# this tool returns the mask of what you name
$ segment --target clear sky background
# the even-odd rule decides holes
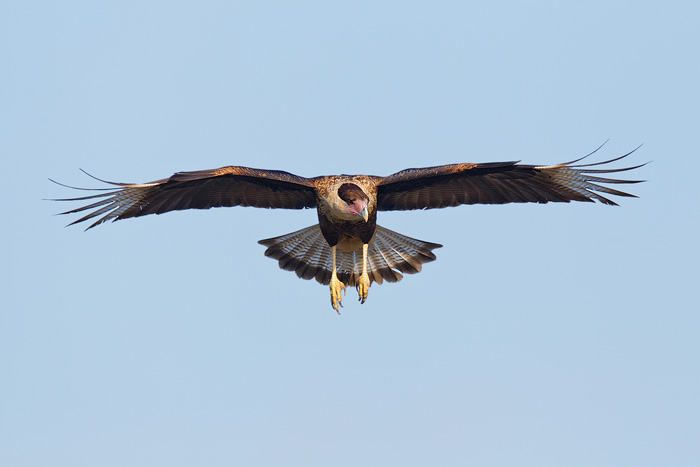
[[[252,2],[8,1],[0,5],[0,143],[3,207],[0,333],[0,464],[4,466],[260,466],[455,465],[504,466],[700,466],[699,210],[696,169],[698,163],[700,11],[694,2],[605,1],[587,2]],[[341,317],[330,308],[328,289],[279,269],[255,241],[316,224],[315,211],[274,211],[238,208],[183,212],[107,224],[86,233],[54,214],[75,205],[42,200],[76,194],[47,180],[98,188],[78,167],[111,181],[146,182],[180,171],[238,165],[285,170],[304,176],[344,173],[389,174],[405,168],[449,163],[513,160],[541,164],[569,161],[610,140],[593,161],[612,158],[645,144],[621,165],[654,162],[628,176],[650,181],[630,188],[640,199],[621,199],[617,208],[596,204],[477,206],[418,212],[380,213],[378,224],[410,236],[443,244],[436,261],[398,284],[373,285],[363,306],[349,290]]]

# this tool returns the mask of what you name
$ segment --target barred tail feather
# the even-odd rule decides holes
[[[399,282],[403,277],[402,273],[414,274],[421,271],[422,264],[437,259],[432,250],[443,246],[438,244],[418,240],[376,225],[375,234],[369,245],[367,267],[371,282]],[[331,249],[322,234],[318,224],[301,230],[277,237],[258,241],[267,248],[264,255],[278,260],[280,268],[294,272],[302,279],[315,279],[323,285],[329,285],[332,272],[332,262]],[[355,286],[362,271],[362,248],[350,252],[338,249],[336,253],[337,278],[350,287]]]

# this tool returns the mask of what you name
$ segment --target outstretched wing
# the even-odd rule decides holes
[[[88,229],[109,220],[116,220],[188,209],[208,209],[214,207],[245,206],[266,208],[302,209],[316,207],[315,187],[310,180],[282,171],[264,170],[233,166],[216,169],[190,172],[179,172],[169,178],[141,184],[104,182],[121,188],[117,189],[107,188],[97,190],[106,192],[94,195],[75,198],[61,199],[57,201],[77,201],[98,200],[81,207],[60,214],[69,214],[93,210],[86,215],[68,225],[72,225],[95,218],[96,220]]]
[[[614,169],[594,169],[589,167],[604,165],[621,159],[633,153],[633,151],[623,156],[603,162],[583,165],[574,165],[579,160],[551,166],[521,165],[516,162],[476,163],[456,164],[416,169],[407,169],[384,178],[378,183],[378,209],[384,211],[440,208],[465,204],[498,204],[534,202],[539,203],[581,201],[591,202],[596,201],[610,205],[617,204],[599,193],[633,198],[637,196],[605,186],[609,184],[629,184],[642,182],[607,178],[599,176],[603,174],[621,172],[635,169],[644,165]]]

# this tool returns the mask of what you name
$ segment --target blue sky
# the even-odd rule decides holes
[[[700,460],[700,380],[697,307],[699,202],[694,171],[698,158],[698,7],[690,2],[207,2],[9,2],[1,5],[0,148],[4,161],[0,336],[0,464],[18,466],[274,465],[695,466]],[[114,181],[141,182],[166,177],[175,172],[238,165],[285,170],[305,176],[340,173],[389,174],[405,168],[449,163],[514,160],[545,165],[575,159],[611,139],[594,160],[616,157],[644,143],[628,162],[654,162],[629,176],[650,181],[630,188],[640,199],[623,199],[617,209],[598,204],[475,206],[409,213],[380,213],[378,224],[410,236],[443,244],[436,261],[398,284],[374,285],[364,306],[349,292],[340,318],[330,309],[328,289],[279,269],[256,241],[315,224],[315,211],[271,211],[239,208],[174,213],[105,225],[85,233],[54,214],[69,206],[43,200],[75,195],[46,178],[80,186],[99,186],[77,169]]]

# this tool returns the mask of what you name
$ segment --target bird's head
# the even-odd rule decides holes
[[[369,219],[368,206],[369,198],[365,192],[357,185],[352,183],[343,183],[338,190],[338,195],[344,204],[343,208],[344,214],[348,214],[350,219],[362,218],[366,223]]]

